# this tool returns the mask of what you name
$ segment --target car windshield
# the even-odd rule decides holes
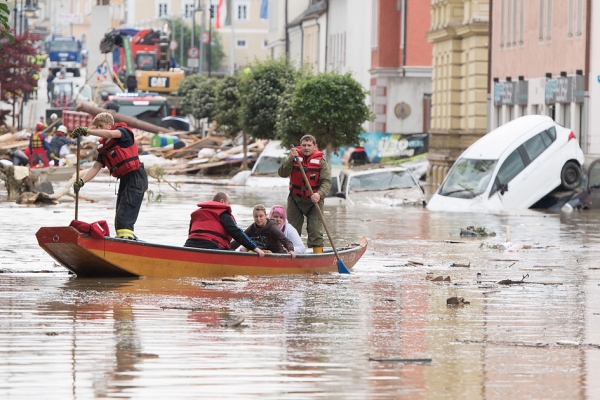
[[[407,188],[411,188],[418,185],[412,176],[408,171],[378,171],[373,173],[351,176],[349,182],[349,193],[352,193],[368,191],[374,191],[393,190]],[[346,182],[344,181],[343,185],[345,186]]]
[[[455,164],[449,173],[439,192],[440,195],[461,198],[473,198],[483,193],[488,186],[498,160],[459,159]]]
[[[121,105],[118,112],[122,114],[146,121],[151,120],[157,120],[160,122],[162,118],[166,117],[166,110],[164,106],[158,105]]]
[[[257,175],[268,174],[272,174],[277,173],[279,167],[285,158],[286,157],[277,157],[265,156],[260,158],[253,173],[253,174]]]
[[[71,83],[67,83],[55,82],[53,86],[53,93],[54,95],[65,94],[69,97],[71,96],[72,92],[72,87]]]
[[[53,41],[49,43],[48,51],[52,52],[76,52],[79,50],[78,47],[78,43],[74,41]]]

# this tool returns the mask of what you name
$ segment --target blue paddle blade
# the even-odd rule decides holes
[[[350,272],[341,259],[338,259],[337,262],[338,273],[343,274],[350,274]]]

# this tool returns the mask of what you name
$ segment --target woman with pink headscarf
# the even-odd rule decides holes
[[[274,205],[271,210],[268,217],[274,221],[284,234],[288,240],[289,240],[293,243],[295,254],[302,254],[306,253],[306,247],[302,241],[298,232],[293,226],[289,224],[287,220],[287,216],[285,208],[281,205]]]

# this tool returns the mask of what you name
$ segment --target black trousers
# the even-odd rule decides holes
[[[136,171],[131,172],[120,178],[117,200],[115,222],[115,228],[117,232],[117,236],[127,236],[128,230],[133,234],[135,224],[144,199],[144,194],[148,188],[148,180],[146,172],[143,166]]]

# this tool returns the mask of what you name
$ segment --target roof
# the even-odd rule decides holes
[[[385,164],[368,164],[368,165],[344,169],[339,174],[345,174],[349,176],[370,174],[371,173],[381,172],[391,170],[400,171],[404,171],[409,170],[405,167],[397,165]]]
[[[468,148],[461,156],[460,158],[498,160],[505,151],[513,151],[515,142],[534,131],[538,133],[547,128],[554,125],[554,121],[549,116],[535,115],[528,115],[513,120],[493,130],[479,139]]]
[[[327,11],[327,2],[324,0],[320,0],[315,3],[310,5],[303,13],[292,21],[288,23],[288,27],[292,27],[300,24],[304,21],[317,18],[323,14]]]

